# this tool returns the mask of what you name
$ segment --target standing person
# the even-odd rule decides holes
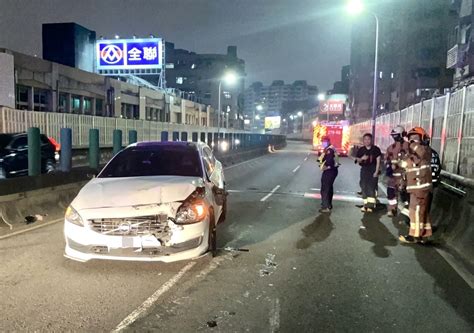
[[[397,126],[391,131],[391,135],[394,141],[387,149],[385,158],[387,182],[387,197],[389,206],[388,207],[388,216],[392,217],[397,214],[398,200],[398,196],[400,192],[404,187],[404,181],[403,183],[401,163],[409,149],[409,144],[406,140],[406,134],[405,129],[401,126]]]
[[[427,140],[427,135],[423,128],[419,127],[415,127],[408,132],[408,137],[410,144],[409,151],[402,164],[406,175],[407,185],[406,190],[410,194],[409,211],[410,225],[408,235],[400,235],[399,240],[405,243],[425,242],[432,234],[431,220],[429,214],[429,209],[432,186],[432,174],[431,165],[432,153],[430,147],[426,144]]]
[[[380,150],[377,146],[373,145],[373,139],[372,134],[368,133],[363,136],[363,142],[364,146],[359,149],[356,156],[355,162],[361,166],[360,177],[360,183],[362,191],[362,196],[364,200],[364,205],[361,209],[362,212],[373,212],[376,207],[376,196],[378,184],[378,177],[380,172],[381,156],[382,155]]]
[[[321,184],[321,192],[322,206],[319,212],[324,213],[330,213],[333,207],[332,205],[333,193],[333,185],[336,178],[338,174],[338,169],[339,165],[338,156],[336,149],[331,145],[329,136],[324,136],[321,141],[324,148],[323,152],[319,159],[320,167],[322,171]]]

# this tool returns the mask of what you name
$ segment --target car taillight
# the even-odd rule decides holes
[[[55,147],[55,151],[58,152],[60,151],[60,145],[54,138],[50,137],[48,138],[51,144]]]

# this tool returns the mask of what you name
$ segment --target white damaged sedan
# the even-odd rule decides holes
[[[128,147],[116,155],[105,167],[98,176],[85,185],[66,211],[64,229],[66,244],[65,257],[79,261],[87,261],[93,259],[101,259],[169,262],[194,258],[199,256],[207,251],[216,252],[216,225],[224,221],[226,212],[226,195],[222,163],[216,160],[210,148],[202,143],[176,142],[141,142]]]

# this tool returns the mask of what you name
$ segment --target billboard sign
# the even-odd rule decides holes
[[[328,100],[320,104],[320,114],[341,115],[344,113],[344,102],[339,100]]]
[[[265,117],[265,129],[268,130],[279,129],[281,125],[281,116],[273,116],[271,117]]]
[[[96,48],[97,70],[116,70],[139,69],[151,69],[162,68],[163,62],[163,43],[161,38],[148,38],[146,39],[124,39],[102,40],[98,40],[96,44]]]

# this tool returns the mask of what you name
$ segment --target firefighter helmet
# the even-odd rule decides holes
[[[415,135],[419,135],[422,142],[426,141],[426,140],[428,136],[426,132],[423,128],[419,127],[413,127],[407,134],[408,136]]]
[[[391,134],[392,135],[399,135],[404,136],[406,135],[405,128],[403,126],[400,125],[396,126],[396,127],[392,129]]]

